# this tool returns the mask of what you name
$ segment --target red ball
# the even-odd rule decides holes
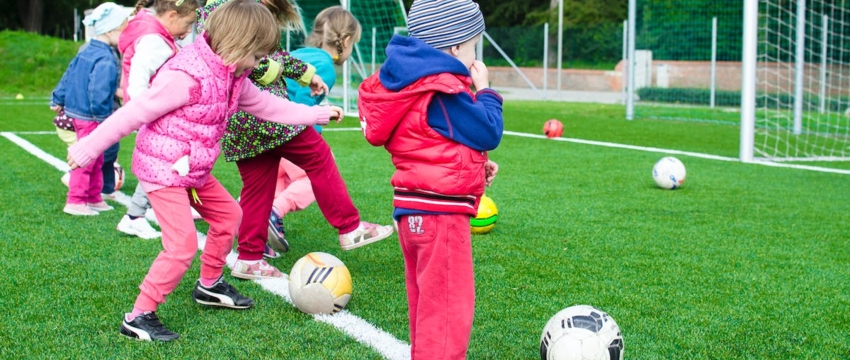
[[[561,137],[563,133],[564,128],[562,123],[558,120],[554,119],[549,119],[551,120],[546,121],[544,125],[543,130],[544,134],[549,138]]]

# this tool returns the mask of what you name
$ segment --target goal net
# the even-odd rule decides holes
[[[754,119],[750,122],[742,117],[742,153],[749,152],[756,158],[777,161],[850,161],[850,0],[758,0],[758,14],[755,68],[755,111],[750,112]],[[743,115],[749,113],[742,108]]]

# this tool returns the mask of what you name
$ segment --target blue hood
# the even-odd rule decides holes
[[[443,73],[448,73],[465,76],[470,76],[469,70],[456,58],[442,51],[438,50],[415,38],[394,35],[386,49],[387,59],[380,69],[380,81],[385,88],[392,91],[399,91],[423,77]]]

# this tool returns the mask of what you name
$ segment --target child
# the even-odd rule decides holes
[[[400,242],[405,261],[405,275],[408,300],[412,359],[465,359],[473,321],[475,295],[471,244],[470,217],[474,216],[485,186],[491,183],[498,169],[495,163],[488,161],[487,151],[497,148],[503,132],[502,97],[488,86],[488,71],[482,62],[475,60],[475,46],[484,30],[484,20],[477,4],[469,0],[415,0],[410,8],[408,24],[410,37],[393,36],[386,50],[388,57],[378,74],[369,77],[360,85],[358,106],[364,135],[373,146],[383,145],[390,154],[396,171],[391,180],[394,190],[394,217],[397,221]]]
[[[320,75],[331,90],[336,80],[336,71],[334,65],[342,65],[350,56],[354,46],[359,40],[361,33],[360,24],[351,13],[340,6],[335,6],[324,9],[316,16],[312,32],[305,40],[306,47],[293,51],[291,55],[316,67],[316,75]],[[303,210],[315,200],[310,181],[305,171],[285,159],[281,159],[272,210],[269,223],[269,241],[280,234],[278,242],[289,248],[284,236],[283,217],[289,212]],[[310,105],[317,105],[324,100],[325,95],[313,96],[309,89],[290,79],[285,79],[290,99],[295,102]],[[276,253],[269,254],[267,249],[266,257],[275,257]],[[322,128],[316,126],[317,131]]]
[[[176,40],[183,38],[191,32],[196,19],[196,11],[200,6],[196,0],[159,0],[155,2],[153,16],[143,8],[149,0],[139,0],[136,5],[135,15],[119,38],[118,49],[123,54],[121,87],[125,95],[125,103],[147,90],[158,69],[169,59],[175,55],[178,49]],[[162,235],[146,221],[145,212],[151,205],[140,183],[136,187],[127,211],[115,228],[119,231],[145,239],[155,239]]]
[[[240,109],[272,121],[301,125],[326,124],[330,118],[341,118],[343,110],[338,107],[311,107],[290,102],[260,90],[247,79],[249,70],[255,67],[260,59],[278,46],[280,34],[274,19],[267,9],[251,0],[231,0],[210,16],[206,32],[192,44],[182,49],[159,70],[150,87],[120,109],[89,137],[70,147],[68,158],[70,167],[86,166],[110,143],[138,129],[132,165],[157,214],[162,230],[163,251],[157,257],[140,287],[141,291],[131,313],[125,314],[120,333],[137,339],[169,341],[180,337],[165,328],[156,315],[157,308],[176,287],[190,266],[198,248],[198,241],[190,208],[195,208],[210,225],[201,260],[200,278],[195,284],[192,298],[200,304],[238,309],[251,308],[253,300],[240,294],[222,278],[222,272],[242,215],[239,205],[210,172],[220,152],[220,141],[229,117]]]
[[[236,161],[243,183],[239,202],[244,216],[238,232],[238,259],[231,273],[235,277],[246,279],[271,278],[283,278],[283,274],[263,259],[266,242],[278,168],[281,158],[285,158],[306,172],[310,180],[317,204],[328,222],[338,230],[340,244],[345,251],[384,239],[393,233],[392,227],[378,225],[360,221],[359,214],[351,199],[326,143],[312,127],[288,127],[276,125],[245,113],[239,113],[229,120],[222,144],[226,161]],[[310,85],[313,96],[327,92],[327,87],[319,76],[315,76],[315,68],[304,64],[284,51],[277,51],[260,61],[260,67],[249,76],[258,86],[269,89],[271,93],[285,98],[285,82],[278,77],[281,72],[292,78],[298,78],[303,85],[308,83],[303,80],[312,78]],[[288,0],[255,0],[266,5],[273,13],[277,12],[281,23],[295,24],[291,12],[282,10],[295,8]],[[200,13],[199,23],[202,27],[205,14],[214,13],[213,8],[225,0],[210,0]],[[271,71],[278,66],[278,60],[284,64],[283,70]]]
[[[57,113],[63,112],[72,122],[78,139],[85,138],[114,111],[113,105],[119,72],[117,61],[111,48],[117,44],[119,34],[126,25],[129,14],[124,8],[110,1],[99,6],[82,21],[86,26],[93,26],[95,36],[87,47],[74,58],[52,94],[51,109]],[[103,150],[86,166],[71,172],[66,204],[63,210],[67,214],[81,216],[92,216],[114,209],[104,202],[101,193],[103,189],[103,175],[101,171],[103,156]]]

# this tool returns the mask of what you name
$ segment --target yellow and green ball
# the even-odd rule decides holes
[[[470,219],[471,230],[472,234],[485,234],[491,231],[494,227],[498,219],[498,209],[492,199],[485,195],[482,195],[478,208],[476,217]]]

